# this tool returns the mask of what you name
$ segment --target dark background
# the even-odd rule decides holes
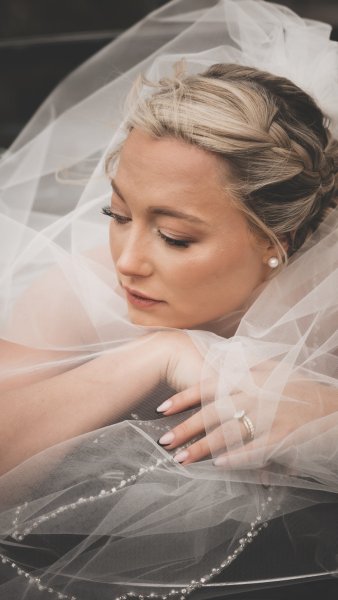
[[[7,148],[25,123],[46,96],[61,79],[87,58],[113,39],[120,33],[151,11],[167,3],[167,0],[0,0],[0,148]],[[334,27],[332,38],[338,40],[338,0],[279,0],[289,6],[302,16],[321,20],[331,23]]]

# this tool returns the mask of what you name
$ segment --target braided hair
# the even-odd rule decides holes
[[[176,74],[171,78],[166,78],[154,83],[142,78],[135,87],[129,107],[128,128],[138,127],[157,137],[172,136],[217,154],[230,167],[231,177],[229,181],[229,168],[225,169],[224,187],[241,211],[245,213],[249,225],[258,235],[272,241],[283,262],[299,249],[307,238],[318,226],[329,210],[337,205],[338,142],[330,136],[327,120],[313,99],[288,79],[255,69],[234,64],[215,64],[202,73],[195,75],[185,75],[183,62],[176,64]],[[155,89],[147,98],[136,92],[144,84]]]

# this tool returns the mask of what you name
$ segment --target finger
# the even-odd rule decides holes
[[[159,444],[166,447],[166,449],[170,450],[184,444],[204,432],[208,435],[219,426],[224,433],[224,438],[222,447],[230,447],[236,444],[242,443],[246,438],[248,434],[247,430],[241,421],[229,419],[229,415],[233,410],[225,407],[224,408],[215,403],[211,403],[206,405],[199,411],[162,436],[158,441]],[[248,401],[245,399],[241,399],[241,407]],[[215,450],[219,449],[218,445]],[[224,404],[227,404],[225,399]]]
[[[174,456],[174,460],[185,465],[202,459],[212,454],[216,454],[222,451],[243,445],[243,439],[247,434],[245,427],[241,424],[230,420],[229,422],[219,427],[217,427],[206,436],[192,444]]]
[[[218,467],[233,468],[245,468],[249,467],[252,463],[252,458],[251,451],[257,448],[257,442],[252,441],[248,443],[243,447],[221,454],[214,459],[214,465]]]
[[[203,433],[214,429],[220,425],[219,415],[214,405],[210,404],[205,407],[194,414],[175,427],[170,431],[166,433],[159,439],[158,443],[166,447],[166,449],[170,450],[186,443],[195,437]]]
[[[224,448],[224,437],[220,427],[215,430],[215,431],[204,437],[178,453],[174,456],[174,460],[182,465],[186,465],[191,463],[196,462],[206,457],[211,456],[211,448],[216,446],[219,447]]]
[[[252,441],[240,448],[234,449],[215,458],[214,463],[217,466],[222,466],[228,468],[261,468],[267,465],[273,459],[274,453],[279,444],[284,441],[288,431],[281,427],[276,427],[266,433],[259,435]]]
[[[203,399],[214,399],[216,384],[215,379],[209,378],[199,383],[173,395],[172,397],[166,400],[160,405],[156,409],[157,412],[162,413],[166,416],[178,413],[201,404],[201,398],[203,393]]]
[[[196,462],[206,457],[211,456],[210,449],[207,436],[202,438],[202,439],[196,442],[187,448],[183,449],[174,455],[174,460],[182,465],[186,465],[191,463]]]
[[[266,435],[262,435],[238,448],[235,448],[228,452],[220,454],[214,461],[215,466],[231,469],[244,468],[260,468],[264,466],[268,463],[271,450],[274,445],[270,436]]]
[[[243,392],[236,392],[224,398],[220,397],[216,399],[215,403],[219,416],[219,420],[224,423],[230,421],[235,421],[236,425],[241,424],[241,420],[235,414],[243,411],[246,416],[256,412],[256,399]]]
[[[176,427],[170,431],[165,433],[158,441],[159,444],[169,450],[176,448],[176,447],[186,443],[190,440],[204,432],[204,423],[201,411],[199,411]]]
[[[201,401],[200,384],[197,384],[193,386],[174,395],[170,398],[166,400],[160,405],[156,409],[157,412],[165,414],[166,416],[178,413],[193,407],[199,405]]]

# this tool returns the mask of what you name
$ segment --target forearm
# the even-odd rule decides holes
[[[159,382],[164,356],[161,343],[157,343],[156,336],[146,337],[137,340],[89,362],[55,377],[4,393],[1,398],[0,453],[0,472],[4,472],[36,453],[55,444],[111,423],[138,403],[142,397]]]

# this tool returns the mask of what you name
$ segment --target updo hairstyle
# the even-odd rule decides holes
[[[283,262],[300,248],[310,233],[314,231],[330,209],[336,206],[338,158],[338,142],[330,137],[327,120],[312,98],[289,80],[252,68],[231,64],[215,64],[199,75],[186,75],[178,62],[175,76],[152,83],[143,78],[139,84],[153,87],[154,91],[145,97],[134,93],[127,125],[128,130],[137,127],[157,138],[170,136],[214,153],[223,159],[233,176],[226,186],[238,208],[245,214],[252,230],[263,239],[271,241]]]

